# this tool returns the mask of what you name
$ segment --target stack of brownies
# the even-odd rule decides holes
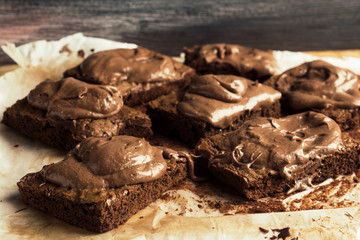
[[[359,126],[360,82],[359,76],[350,71],[322,61],[307,62],[276,76],[272,51],[264,51],[237,45],[221,44],[211,44],[185,48],[185,64],[181,63],[168,56],[142,48],[108,50],[92,54],[79,65],[66,71],[62,80],[45,80],[29,93],[27,97],[18,101],[4,112],[3,123],[32,138],[39,140],[56,148],[69,151],[63,161],[43,167],[40,172],[28,174],[21,179],[18,185],[23,201],[33,207],[57,217],[71,224],[96,232],[108,231],[120,225],[188,176],[196,181],[194,166],[202,169],[196,171],[212,175],[224,184],[232,186],[237,192],[251,201],[278,194],[289,194],[306,189],[329,178],[351,173],[360,168],[359,144],[342,132]],[[177,139],[179,143],[170,141],[166,139]]]

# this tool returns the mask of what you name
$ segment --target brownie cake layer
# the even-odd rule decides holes
[[[261,82],[271,77],[274,73],[275,65],[275,61],[271,50],[265,51],[257,49],[231,44],[217,43],[219,44],[208,44],[200,46],[196,45],[192,47],[184,47],[185,57],[185,64],[195,68],[198,74],[227,74],[241,76],[254,80],[257,80]]]
[[[307,62],[284,72],[280,75],[268,80],[265,84],[269,85],[282,92],[282,99],[281,101],[283,114],[286,115],[310,110],[322,113],[332,118],[338,123],[342,130],[346,130],[360,125],[360,116],[359,112],[360,102],[360,80],[359,76],[349,70],[332,65],[324,61],[316,60],[318,61]]]
[[[279,117],[281,109],[279,101],[280,93],[270,88],[251,82],[255,86],[247,86],[242,88],[241,81],[248,83],[246,79],[240,77],[228,75],[202,75],[194,78],[186,91],[175,92],[157,99],[148,104],[148,113],[152,121],[154,131],[180,139],[192,146],[194,146],[200,138],[214,135],[223,132],[231,131],[240,127],[245,120],[258,116],[268,116]],[[237,94],[236,90],[228,90],[222,87],[217,81],[226,81],[244,91]],[[253,102],[258,101],[256,105],[254,104],[249,108],[243,107],[256,98],[260,99]],[[237,99],[226,100],[220,100],[228,95]],[[216,82],[212,82],[212,77],[216,77]],[[267,97],[261,97],[262,93]],[[207,91],[204,95],[202,91]],[[242,110],[233,110],[239,108]],[[199,93],[195,92],[199,89]]]
[[[59,218],[71,224],[96,232],[104,232],[112,229],[122,224],[138,211],[144,208],[159,197],[165,191],[177,184],[187,176],[188,164],[189,159],[186,154],[167,148],[152,146],[143,138],[123,135],[105,138],[99,138],[91,137],[84,140],[68,153],[62,161],[44,167],[40,172],[27,174],[17,183],[23,200],[26,204]]]
[[[209,123],[200,119],[180,114],[177,109],[176,106],[181,98],[182,93],[174,93],[161,97],[156,100],[149,103],[148,106],[148,114],[152,121],[152,127],[154,131],[176,138],[179,138],[191,146],[195,146],[199,139],[220,133],[234,130],[238,128],[248,119],[261,116],[270,116],[279,117],[281,109],[279,102],[274,103],[272,106],[251,111],[246,111],[239,116],[229,127],[222,129],[213,126]]]
[[[69,150],[75,147],[77,143],[89,136],[103,137],[107,137],[115,135],[130,135],[140,137],[145,137],[152,134],[151,125],[151,121],[148,116],[144,113],[127,106],[122,106],[121,110],[116,114],[110,117],[94,119],[90,118],[71,120],[65,120],[50,118],[46,115],[46,111],[34,107],[29,104],[26,98],[16,102],[14,105],[6,109],[4,113],[2,123],[19,131],[26,136],[39,140],[49,145],[60,149]]]
[[[114,86],[121,91],[126,105],[133,106],[138,105],[153,100],[160,96],[168,94],[173,91],[180,89],[187,85],[192,77],[196,75],[195,71],[191,68],[175,60],[168,56],[140,47],[133,49],[119,49],[103,51],[91,55],[87,58],[79,65],[74,68],[67,70],[64,74],[65,77],[73,77],[91,83]]]
[[[264,197],[307,189],[312,185],[337,176],[354,172],[360,167],[360,145],[345,135],[341,139],[341,148],[339,144],[340,129],[335,122],[319,113],[311,112],[310,116],[311,120],[308,124],[320,131],[315,134],[311,134],[304,125],[300,125],[302,130],[291,131],[287,130],[279,131],[282,136],[281,139],[272,134],[261,136],[266,124],[272,129],[279,128],[278,122],[273,120],[254,120],[247,121],[241,129],[232,132],[220,134],[202,139],[196,147],[196,154],[200,156],[201,160],[206,162],[211,173],[217,178],[227,184],[231,185],[247,198],[255,200]],[[291,153],[283,153],[288,147],[298,149]],[[259,133],[254,132],[260,121],[263,128],[259,128]],[[292,118],[289,126],[298,124]],[[304,115],[309,113],[301,113],[289,117]],[[315,144],[313,148],[308,144]]]
[[[186,177],[187,173],[186,163],[185,159],[179,159],[175,161],[173,160],[167,162],[168,167],[164,176],[157,180],[150,182],[126,186],[118,188],[97,191],[69,189],[44,181],[40,173],[32,173],[23,177],[18,184],[22,199],[27,204],[35,208],[65,221],[71,224],[96,232],[105,232],[117,227],[127,221],[133,215],[150,204],[150,203],[159,198],[162,193],[178,183]]]

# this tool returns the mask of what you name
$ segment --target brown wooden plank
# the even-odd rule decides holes
[[[67,1],[63,0],[42,0],[34,1],[13,0],[0,2],[0,46],[6,42],[13,42],[18,45],[42,39],[53,40],[78,32],[82,32],[86,35],[105,38],[120,41],[132,42],[159,52],[174,56],[178,55],[184,46],[190,46],[197,44],[220,42],[234,43],[254,47],[284,50],[303,51],[334,49],[360,49],[360,42],[358,36],[360,36],[360,1],[356,0],[339,1],[317,0],[278,0],[270,1],[262,0],[186,1],[172,1],[171,4],[163,0],[106,1],[92,0]],[[0,49],[0,65],[14,63]]]
[[[348,57],[353,57],[360,58],[360,49],[354,49],[352,50],[337,50],[319,51],[315,51],[303,52],[306,53],[311,54],[316,56],[325,57],[335,57],[339,58]],[[0,76],[10,71],[14,70],[19,67],[18,66],[14,64],[10,64],[12,65],[8,65],[0,66]]]

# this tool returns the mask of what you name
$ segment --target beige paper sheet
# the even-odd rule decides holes
[[[238,197],[219,194],[209,186],[199,186],[189,181],[181,188],[167,192],[163,197],[135,215],[126,223],[118,228],[103,234],[95,234],[70,225],[22,204],[16,185],[17,181],[27,173],[38,171],[46,164],[60,161],[65,153],[46,146],[23,136],[1,124],[0,133],[0,239],[283,239],[281,234],[288,229],[290,236],[285,239],[360,239],[360,214],[358,201],[360,202],[360,185],[353,181],[354,176],[344,178],[348,184],[342,184],[343,180],[329,180],[320,192],[320,187],[289,197],[281,202],[293,210],[297,210],[306,205],[311,205],[315,208],[331,208],[324,210],[312,210],[275,213],[243,214],[235,214],[237,207],[233,206],[225,211],[210,204],[216,202],[233,202]],[[85,57],[92,52],[91,48],[96,51],[121,47],[135,47],[135,45],[114,42],[103,39],[89,38],[79,33],[53,42],[41,41],[17,47],[11,44],[3,46],[3,50],[18,63],[21,67],[0,77],[0,119],[5,108],[26,95],[38,83],[47,78],[60,78],[63,71],[81,62],[81,49]],[[320,58],[312,55],[282,51],[274,51],[278,64],[278,73],[303,62]],[[360,58],[326,58],[326,60],[336,65],[346,67],[360,74]],[[318,201],[314,196],[320,194],[326,194],[326,200]],[[339,195],[344,189],[348,189],[346,194]]]

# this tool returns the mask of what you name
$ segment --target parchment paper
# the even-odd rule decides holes
[[[360,189],[356,175],[331,179],[313,189],[293,195],[279,201],[288,211],[268,213],[244,214],[246,207],[238,203],[244,200],[221,190],[211,183],[195,184],[188,180],[179,187],[164,194],[163,197],[135,215],[126,223],[118,228],[103,234],[95,234],[73,226],[31,208],[22,203],[16,185],[17,181],[27,173],[39,171],[43,165],[59,161],[63,158],[65,153],[46,146],[38,142],[23,136],[1,124],[0,133],[0,239],[360,239],[360,213],[359,209]],[[11,44],[3,46],[3,50],[22,67],[0,77],[0,114],[17,100],[25,96],[38,83],[47,78],[59,79],[64,70],[76,65],[92,52],[119,47],[135,47],[135,45],[114,42],[103,39],[89,38],[79,33],[53,42],[42,41],[31,43],[18,47]],[[275,50],[274,55],[278,64],[278,73],[303,62],[320,58],[306,54]],[[326,58],[331,64],[349,68],[360,75],[360,59],[354,58],[339,59]]]

